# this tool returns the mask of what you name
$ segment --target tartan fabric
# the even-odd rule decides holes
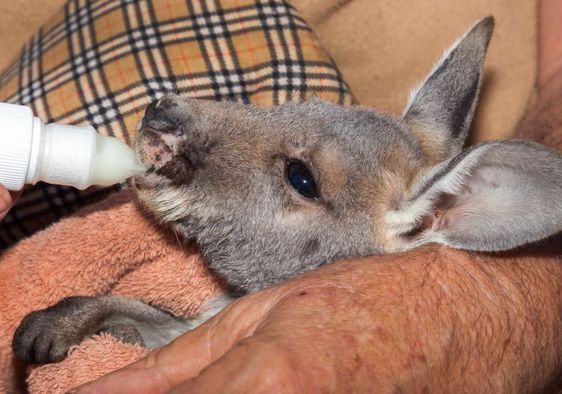
[[[310,29],[291,7],[282,0],[71,0],[48,24],[41,28],[21,52],[20,56],[0,77],[0,101],[29,105],[37,116],[48,122],[68,124],[92,124],[101,134],[115,136],[130,144],[134,139],[134,131],[146,105],[168,91],[200,98],[219,100],[233,100],[267,106],[280,104],[290,100],[303,100],[313,95],[342,104],[351,103],[351,97],[345,84],[330,58],[321,47]],[[83,206],[125,186],[119,185],[109,188],[91,188],[83,192],[71,188],[40,184],[29,189],[0,225],[0,249],[5,247]]]

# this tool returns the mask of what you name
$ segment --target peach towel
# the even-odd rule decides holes
[[[67,296],[112,294],[139,299],[183,316],[194,315],[220,288],[222,283],[205,268],[195,248],[181,248],[175,238],[154,227],[136,206],[132,191],[125,190],[95,205],[86,208],[15,246],[2,255],[0,261],[0,380],[2,392],[18,392],[25,389],[24,382],[26,371],[14,360],[11,350],[12,335],[21,320],[28,312],[46,307]],[[61,393],[139,359],[147,353],[146,349],[121,343],[106,335],[99,335],[75,347],[63,362],[34,368],[28,378],[28,390],[33,393]]]

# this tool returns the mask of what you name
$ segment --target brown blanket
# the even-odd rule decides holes
[[[316,32],[321,42],[334,59],[359,103],[399,114],[406,102],[411,88],[425,76],[441,53],[472,25],[476,20],[488,15],[494,15],[496,22],[495,32],[487,56],[483,92],[471,135],[475,141],[508,137],[523,114],[534,88],[536,65],[536,0],[424,0],[418,1],[404,0],[290,0]]]

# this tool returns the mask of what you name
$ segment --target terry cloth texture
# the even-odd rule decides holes
[[[60,12],[36,34],[21,52],[21,56],[0,77],[0,101],[29,105],[43,121],[67,124],[92,124],[101,134],[115,136],[128,143],[133,143],[135,129],[146,105],[166,93],[173,92],[199,98],[248,102],[265,106],[275,105],[316,95],[338,103],[351,103],[351,97],[339,73],[307,25],[292,8],[280,0],[213,0],[195,1],[173,0],[114,1],[108,0],[74,0],[68,2]],[[5,247],[87,204],[123,186],[80,192],[71,188],[39,184],[26,192],[0,225],[0,248]]]
[[[0,392],[22,392],[27,368],[15,361],[11,348],[12,337],[22,318],[29,312],[49,306],[68,296],[83,295],[89,296],[109,294],[138,299],[185,317],[192,316],[220,289],[221,282],[209,273],[194,247],[180,247],[177,239],[158,228],[137,209],[131,189],[114,194],[101,202],[85,208],[27,239],[5,252],[0,260],[0,371]],[[99,336],[77,346],[63,362],[34,368],[28,380],[29,391],[33,393],[63,393],[71,388],[94,379],[140,358],[147,350],[137,346],[125,345],[106,336]]]

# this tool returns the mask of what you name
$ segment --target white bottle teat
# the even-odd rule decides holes
[[[32,111],[28,107],[4,103],[0,103],[0,183],[10,190],[20,190],[24,184],[33,184],[39,181],[61,185],[73,186],[79,189],[84,189],[92,185],[101,185],[105,186],[117,183],[138,173],[140,168],[133,150],[124,143],[115,138],[100,135],[90,126],[72,126],[53,124],[44,125],[39,118],[33,116]]]

